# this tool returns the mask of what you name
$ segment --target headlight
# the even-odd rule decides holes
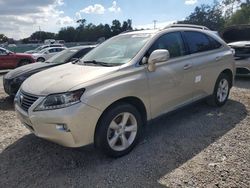
[[[51,110],[56,109],[64,108],[75,104],[80,102],[80,99],[85,90],[86,89],[82,89],[76,91],[63,93],[59,94],[55,94],[49,95],[35,108],[35,111]]]

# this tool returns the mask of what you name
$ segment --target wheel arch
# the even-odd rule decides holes
[[[230,88],[232,88],[233,84],[234,77],[233,74],[232,70],[228,69],[226,69],[222,71],[220,75],[223,74],[224,74],[228,75],[230,79],[230,83],[228,84],[230,84]]]
[[[107,111],[116,105],[118,105],[120,103],[125,103],[129,104],[133,106],[137,109],[140,114],[142,118],[143,124],[144,126],[147,122],[147,112],[146,107],[142,100],[137,97],[131,96],[129,97],[125,97],[117,100],[108,106],[102,113],[98,120],[95,128],[94,137],[94,142],[95,140],[96,132],[97,132],[99,125],[100,127],[100,122],[104,116]]]

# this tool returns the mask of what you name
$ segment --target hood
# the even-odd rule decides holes
[[[15,56],[22,57],[27,57],[31,58],[32,57],[31,54],[23,53],[15,53],[14,52]]]
[[[35,50],[28,50],[30,51],[27,51],[24,53],[31,54],[35,52]]]
[[[236,42],[228,43],[229,46],[234,47],[250,47],[250,41],[240,41]]]
[[[120,66],[114,67],[87,66],[69,63],[46,70],[38,73],[30,77],[22,84],[21,89],[26,92],[31,94],[38,95],[46,95],[56,93],[61,93],[69,91],[72,88],[76,86],[98,78],[103,77],[112,73],[119,70]]]
[[[35,53],[31,54],[34,58],[35,57],[42,55],[39,53]]]
[[[34,64],[30,64],[22,66],[8,72],[5,76],[6,79],[11,79],[21,75],[24,74],[35,71],[39,69],[41,69],[47,67],[53,66],[52,64],[46,63],[32,63]]]

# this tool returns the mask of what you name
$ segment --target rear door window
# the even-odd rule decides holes
[[[188,44],[189,48],[191,54],[196,53],[208,51],[213,49],[213,48],[210,41],[206,35],[202,33],[198,32],[189,31],[185,31],[184,34],[186,40]]]

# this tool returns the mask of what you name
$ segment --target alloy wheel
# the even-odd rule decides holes
[[[135,116],[131,113],[127,112],[123,112],[123,113],[118,114],[111,122],[108,129],[107,136],[108,143],[111,148],[116,151],[122,151],[127,149],[134,141],[136,137],[137,133],[138,126],[137,123]]]
[[[219,83],[219,84],[217,92],[217,97],[218,101],[222,103],[223,102],[227,99],[228,94],[229,90],[229,84],[227,80],[226,79],[222,79]]]

